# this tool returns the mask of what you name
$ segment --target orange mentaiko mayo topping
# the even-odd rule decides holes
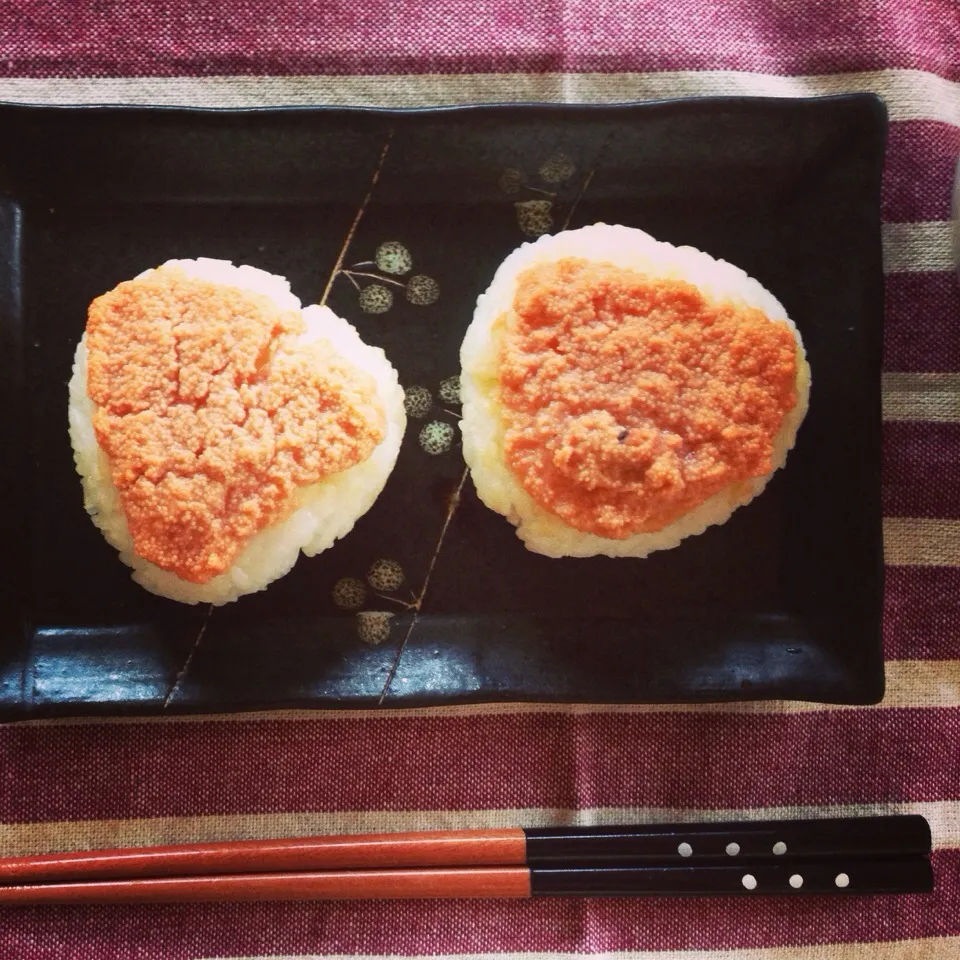
[[[520,275],[512,311],[506,314],[499,369],[507,463],[530,497],[576,530],[616,539],[662,529],[727,486],[771,471],[774,438],[796,401],[797,345],[791,328],[753,308],[709,303],[691,282],[654,277],[610,265],[571,258],[532,267]]]
[[[91,303],[87,320],[88,394],[98,408],[93,418],[97,440],[108,458],[137,554],[186,580],[203,584],[229,568],[251,536],[292,512],[294,491],[365,460],[384,436],[385,422],[372,379],[338,358],[325,341],[298,348],[295,339],[306,328],[298,311],[283,311],[264,295],[188,277],[179,267],[164,267],[141,279],[125,282]]]

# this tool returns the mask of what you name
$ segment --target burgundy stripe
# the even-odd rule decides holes
[[[960,659],[960,568],[942,567],[888,567],[886,572],[885,593],[884,633],[885,656],[889,659]]]
[[[903,273],[889,275],[886,279],[885,331],[884,336],[885,349],[884,366],[888,371],[911,372],[960,372],[960,288],[951,272],[935,273]]]
[[[910,516],[952,519],[960,517],[960,423],[904,422],[889,422],[884,425],[883,470],[883,511],[886,516]]]
[[[949,219],[951,215],[951,191],[957,159],[960,154],[960,128],[945,123],[932,121],[906,121],[892,124],[889,130],[886,167],[883,186],[882,209],[884,219],[890,222],[941,220]]]
[[[883,0],[867,4],[767,2],[732,0],[721,8],[695,0],[676,0],[666,18],[650,0],[636,7],[629,28],[625,28],[623,5],[615,0],[565,0],[531,5],[515,0],[399,0],[374,4],[304,0],[183,2],[142,0],[107,5],[93,0],[51,0],[39,15],[31,4],[19,4],[19,12],[7,13],[5,55],[0,61],[0,74],[11,76],[274,74],[322,74],[531,71],[552,70],[581,71],[740,69],[789,74],[820,73],[900,67],[927,70],[950,77],[960,76],[960,61],[956,56],[959,14],[954,0],[907,3]]]
[[[68,956],[72,960],[133,960],[144,956],[144,943],[149,943],[149,956],[158,960],[192,960],[198,956],[359,955],[447,955],[509,951],[534,953],[569,952],[592,954],[631,950],[731,950],[801,944],[851,943],[960,935],[960,851],[947,851],[934,854],[935,890],[932,895],[853,898],[795,898],[787,905],[785,898],[655,899],[321,903],[7,909],[0,918],[0,955],[21,960]]]
[[[0,730],[0,764],[18,777],[0,793],[0,822],[318,810],[387,810],[618,806],[717,807],[934,800],[960,795],[960,709],[930,708],[782,715],[612,714],[572,715],[548,714],[450,718],[307,720],[297,722],[251,721],[234,724],[169,723],[105,727],[17,727]]]

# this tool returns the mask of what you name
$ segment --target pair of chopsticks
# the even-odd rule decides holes
[[[29,904],[427,898],[526,898],[535,896],[742,895],[860,894],[929,892],[933,885],[930,862],[931,836],[927,821],[918,815],[814,820],[600,827],[447,831],[241,841],[95,851],[0,859],[0,905]]]

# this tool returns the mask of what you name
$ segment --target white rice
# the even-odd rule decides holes
[[[769,291],[739,268],[691,247],[675,247],[634,228],[598,224],[541,238],[522,245],[504,260],[486,292],[481,295],[461,348],[463,415],[461,423],[464,454],[480,499],[493,510],[510,519],[528,549],[551,557],[604,555],[614,557],[643,557],[657,550],[675,547],[686,537],[703,532],[708,526],[724,523],[738,507],[748,503],[763,490],[773,472],[784,463],[809,404],[810,372],[799,332],[781,304]],[[616,540],[578,531],[533,501],[505,462],[504,429],[498,386],[500,346],[504,335],[504,317],[512,309],[518,276],[531,266],[568,257],[578,257],[665,278],[681,278],[696,285],[708,300],[758,308],[772,320],[786,322],[796,337],[798,354],[797,403],[785,419],[774,442],[773,467],[768,475],[731,485],[662,530]]]
[[[87,394],[87,354],[85,334],[78,345],[69,390],[69,430],[77,469],[81,476],[86,510],[106,538],[120,553],[121,560],[133,569],[133,579],[151,592],[182,602],[223,604],[262,589],[291,570],[301,551],[310,557],[326,549],[350,531],[358,519],[374,504],[395,464],[406,425],[403,397],[397,374],[382,350],[363,343],[356,330],[326,307],[309,306],[301,310],[307,328],[300,341],[305,344],[322,338],[328,340],[340,356],[375,378],[378,396],[387,416],[386,436],[365,461],[297,492],[297,507],[286,519],[257,533],[249,542],[229,570],[204,584],[194,584],[137,556],[117,491],[112,481],[109,460],[96,441],[92,420],[97,408]],[[190,276],[265,294],[284,310],[300,310],[302,305],[283,278],[249,266],[236,266],[225,260],[171,260],[165,266],[178,266]]]

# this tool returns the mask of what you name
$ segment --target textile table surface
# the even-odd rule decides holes
[[[399,106],[512,101],[625,101],[708,94],[800,95],[872,90],[886,99],[891,120],[883,195],[886,290],[883,505],[887,580],[884,628],[888,694],[879,706],[849,709],[788,702],[703,708],[494,706],[412,712],[298,713],[140,721],[41,721],[0,727],[0,854],[325,832],[910,811],[923,813],[933,826],[936,891],[931,897],[854,899],[579,900],[249,904],[19,909],[0,912],[1,960],[348,956],[605,955],[682,960],[693,958],[935,960],[960,957],[960,299],[951,246],[950,193],[960,146],[960,6],[956,0],[676,0],[540,0],[402,0],[349,3],[338,0],[8,0],[0,5],[0,100],[46,103],[148,103],[202,105],[355,104]]]

